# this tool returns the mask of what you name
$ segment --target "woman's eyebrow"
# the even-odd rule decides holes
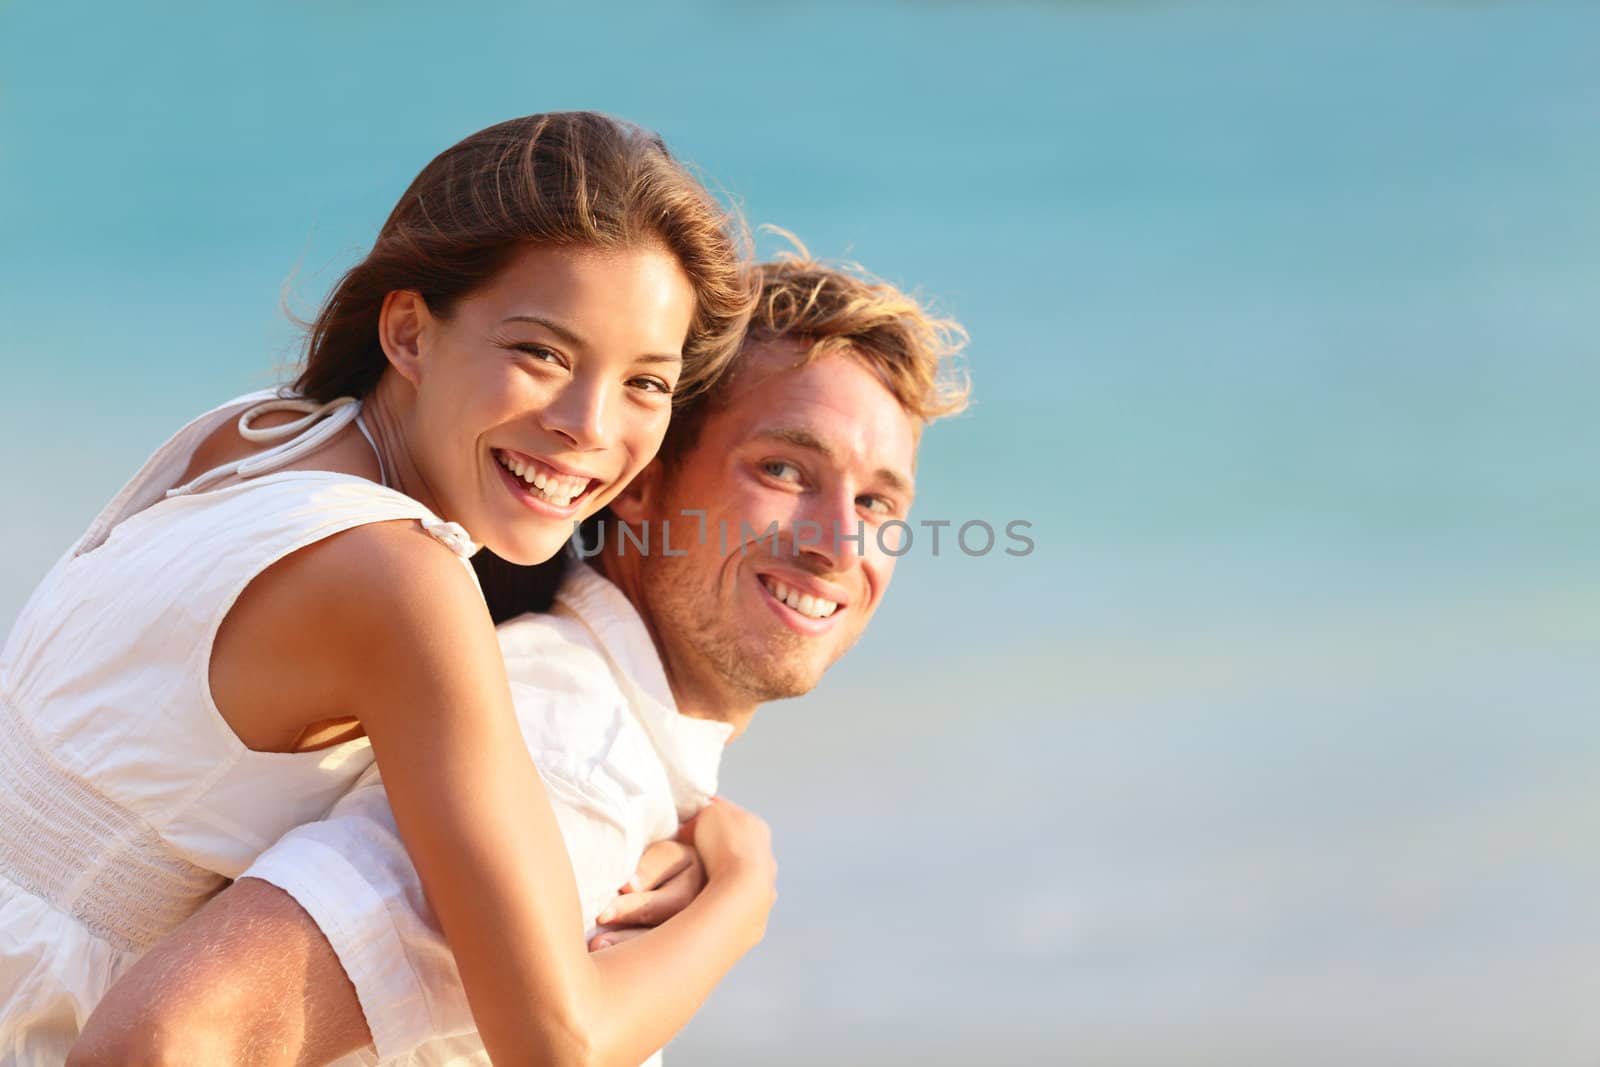
[[[507,317],[501,320],[502,324],[512,322],[526,322],[541,326],[549,331],[573,348],[582,349],[588,347],[584,339],[569,327],[547,317],[528,314],[520,314]],[[680,364],[684,361],[681,353],[653,353],[639,356],[636,361],[644,363],[675,363]]]
[[[586,347],[585,341],[572,329],[552,319],[537,315],[520,314],[507,317],[501,320],[502,324],[512,322],[526,322],[541,326],[548,330],[569,345],[580,348]]]

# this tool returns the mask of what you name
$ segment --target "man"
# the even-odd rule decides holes
[[[713,796],[722,746],[745,729],[759,703],[806,693],[861,634],[887,589],[898,549],[893,520],[904,520],[912,502],[916,449],[923,424],[964,405],[965,387],[947,372],[960,333],[894,289],[796,258],[764,267],[763,297],[740,357],[713,390],[677,413],[659,457],[614,503],[586,550],[590,564],[571,562],[550,615],[524,615],[499,631],[518,715],[561,825],[596,948],[607,938],[606,923],[649,922],[650,893],[615,894],[653,840],[669,837]],[[372,773],[323,822],[295,830],[128,974],[92,1017],[72,1062],[320,1063],[351,1052],[350,1062],[456,1063],[485,1060],[454,965],[398,837],[378,778]]]

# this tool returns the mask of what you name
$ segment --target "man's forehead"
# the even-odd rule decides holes
[[[796,339],[781,337],[773,340],[747,341],[730,371],[730,376],[725,387],[723,407],[731,409],[738,406],[747,393],[767,387],[782,388],[785,380],[782,376],[797,374],[807,362],[808,345]]]
[[[807,359],[807,345],[787,337],[751,344],[739,359],[720,409],[740,422],[758,421],[762,416],[806,406],[833,407],[856,401],[884,411],[900,408],[892,393],[849,350]]]
[[[724,422],[735,444],[757,438],[782,439],[793,445],[840,456],[868,452],[856,457],[883,465],[908,487],[914,470],[919,423],[862,361],[847,353],[832,353],[797,364],[805,356],[805,347],[785,339],[757,344],[741,358],[737,379],[714,418]]]

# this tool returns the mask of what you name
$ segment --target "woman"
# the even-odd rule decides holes
[[[653,136],[590,113],[516,119],[475,134],[430,162],[401,199],[367,258],[341,280],[313,325],[294,400],[247,396],[203,416],[162,447],[45,579],[13,627],[0,666],[0,1062],[59,1062],[93,1003],[137,956],[291,825],[316,817],[376,756],[403,836],[455,955],[484,1044],[496,1062],[638,1062],[666,1041],[733,962],[759,938],[771,900],[772,862],[760,822],[720,804],[696,828],[708,888],[659,934],[590,958],[562,841],[517,728],[491,622],[465,559],[482,543],[516,564],[549,559],[579,520],[604,506],[657,451],[675,394],[691,393],[715,375],[736,347],[751,300],[723,214]]]

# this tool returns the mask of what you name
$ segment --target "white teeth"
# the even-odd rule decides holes
[[[590,479],[545,474],[528,464],[504,454],[497,454],[500,464],[519,477],[522,481],[538,490],[547,501],[558,507],[569,506],[574,498],[582,494],[590,484]]]
[[[775,598],[797,612],[808,617],[818,619],[830,617],[839,608],[837,603],[807,594],[803,594],[796,590],[773,578],[764,578],[768,588]]]

